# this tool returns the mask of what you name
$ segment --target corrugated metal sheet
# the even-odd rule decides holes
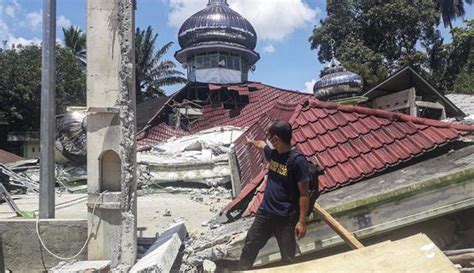
[[[4,163],[10,163],[15,162],[21,160],[25,160],[25,158],[23,158],[17,155],[11,153],[4,150],[0,149],[0,163],[6,164]]]

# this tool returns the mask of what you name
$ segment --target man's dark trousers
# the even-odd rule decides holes
[[[239,270],[246,270],[251,269],[260,249],[263,248],[272,235],[275,236],[279,247],[283,263],[290,263],[294,260],[296,248],[295,227],[298,220],[298,216],[280,216],[265,212],[259,211],[257,214],[253,223],[247,234],[247,235],[238,266]]]

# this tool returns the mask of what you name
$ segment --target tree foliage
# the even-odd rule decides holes
[[[0,51],[0,91],[0,96],[2,99],[0,106],[0,116],[3,115],[9,124],[9,130],[14,131],[32,130],[35,131],[39,130],[40,122],[41,75],[41,47],[34,45],[28,45]],[[85,105],[86,82],[84,70],[78,62],[72,52],[61,47],[57,47],[57,68],[56,75],[57,79],[56,94],[56,113],[64,113],[66,106],[75,105]]]
[[[70,50],[73,54],[82,64],[86,64],[86,36],[80,28],[71,25],[68,29],[62,28],[64,39],[65,47]]]
[[[451,31],[452,35],[452,43],[446,46],[447,56],[446,66],[442,68],[444,71],[446,89],[452,90],[456,93],[474,94],[474,19],[466,21],[466,27],[459,28],[455,28]]]
[[[448,49],[437,29],[439,22],[440,6],[441,0],[419,0],[415,1],[401,0],[328,0],[327,5],[328,16],[315,27],[309,39],[312,49],[319,49],[318,56],[319,61],[324,62],[329,61],[333,54],[347,68],[363,77],[366,90],[379,83],[390,74],[408,65],[413,67],[430,79],[443,90],[452,90],[455,76],[460,73],[461,69],[452,67],[446,75],[446,68],[460,62],[452,58],[466,58],[467,54],[465,50],[458,50]],[[456,44],[455,38],[453,38],[453,47],[460,48]],[[451,85],[445,80],[451,76]],[[460,8],[458,1],[454,1]],[[466,1],[469,5],[472,1]],[[453,29],[453,33],[459,30]],[[462,13],[458,12],[456,16]]]
[[[436,9],[439,13],[443,22],[444,26],[452,29],[452,21],[458,17],[463,17],[465,14],[465,10],[464,3],[471,5],[473,0],[433,0]]]
[[[439,33],[436,29],[436,14],[432,0],[407,1],[403,0],[356,0],[352,1],[342,0],[327,0],[327,7],[328,17],[321,21],[321,25],[315,27],[310,38],[311,49],[319,49],[318,57],[321,62],[329,61],[332,56],[331,43],[334,43],[333,48],[335,57],[339,59],[346,67],[361,75],[365,81],[365,88],[368,89],[387,77],[389,73],[408,65],[421,68],[425,66],[427,59],[427,55],[421,52],[419,48],[429,48],[432,44],[440,39]]]
[[[172,42],[166,44],[155,52],[155,45],[158,34],[154,34],[151,25],[145,30],[136,29],[136,39],[135,43],[136,57],[136,81],[137,103],[150,98],[165,95],[164,86],[172,85],[186,82],[182,72],[176,70],[176,65],[171,61],[162,59],[171,46]]]

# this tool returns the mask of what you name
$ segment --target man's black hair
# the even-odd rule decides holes
[[[269,135],[272,136],[277,136],[283,141],[287,144],[289,145],[291,144],[292,132],[292,128],[289,122],[283,121],[278,120],[273,123],[268,130]]]

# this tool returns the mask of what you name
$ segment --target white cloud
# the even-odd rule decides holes
[[[71,26],[72,25],[71,21],[67,18],[64,16],[62,15],[57,18],[57,27],[63,28],[67,28]]]
[[[270,53],[268,54],[274,53],[276,49],[275,48],[272,44],[266,46],[262,49],[264,53]]]
[[[303,91],[305,93],[313,93],[313,88],[316,82],[315,78],[314,80],[313,78],[312,80],[305,83],[305,87]]]
[[[2,40],[10,35],[10,29],[7,24],[1,21],[0,22],[0,36]]]
[[[5,14],[8,16],[13,18],[22,8],[20,4],[19,4],[17,0],[15,0],[11,1],[11,4],[7,5],[5,8]]]
[[[27,39],[22,37],[15,37],[11,36],[8,40],[7,45],[8,48],[11,48],[14,44],[15,46],[24,45],[22,46],[31,45],[40,45],[41,43],[41,39],[35,37],[31,39]]]
[[[31,39],[29,39],[21,37],[16,37],[11,31],[8,25],[2,22],[0,22],[0,37],[2,37],[0,43],[0,47],[3,48],[4,46],[4,41],[6,41],[6,48],[12,48],[13,45],[17,46],[20,45],[32,45],[30,44],[40,45],[41,43],[41,39],[35,37]]]
[[[37,11],[31,12],[26,15],[26,22],[27,26],[31,27],[32,30],[36,30],[37,29],[41,26],[42,22],[42,10]]]
[[[320,13],[319,9],[312,9],[302,0],[228,0],[230,7],[234,9],[250,21],[256,30],[260,40],[270,40],[277,41],[281,40],[296,30],[306,26],[313,26],[316,22],[316,15]],[[188,17],[205,7],[207,0],[194,1],[184,0],[168,0],[171,10],[168,20],[169,25],[178,29]]]

